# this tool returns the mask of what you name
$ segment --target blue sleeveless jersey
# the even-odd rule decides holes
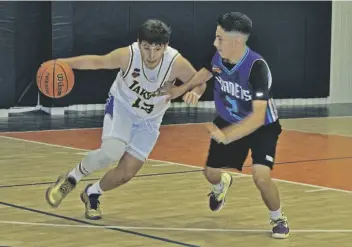
[[[239,62],[230,70],[229,70],[223,65],[221,56],[217,51],[212,59],[211,66],[212,64],[212,71],[214,78],[214,99],[217,112],[221,118],[230,123],[237,123],[247,116],[252,113],[252,92],[249,80],[250,73],[253,63],[257,60],[264,60],[261,56],[247,47],[245,54]],[[269,98],[266,112],[265,125],[274,122],[278,119],[278,113],[274,102],[272,98]],[[270,70],[268,70],[269,88],[271,87],[271,77]]]

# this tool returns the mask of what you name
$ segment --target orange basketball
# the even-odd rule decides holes
[[[42,93],[48,97],[53,98],[61,98],[65,96],[70,93],[74,85],[74,75],[73,71],[67,64],[54,60],[43,63],[37,72],[37,85],[39,89]]]

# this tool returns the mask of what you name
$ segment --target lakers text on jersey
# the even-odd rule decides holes
[[[128,110],[140,118],[152,118],[162,116],[170,105],[170,102],[166,102],[166,96],[160,96],[160,90],[169,79],[173,64],[179,54],[177,50],[168,46],[158,66],[153,69],[148,69],[143,63],[142,57],[137,42],[136,42],[129,46],[130,52],[130,60],[128,68],[125,72],[121,71],[118,74],[109,92],[116,98],[114,99],[121,101]]]

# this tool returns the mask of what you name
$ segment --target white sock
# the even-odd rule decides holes
[[[103,192],[101,188],[100,187],[100,181],[95,182],[92,186],[90,186],[87,191],[88,196],[92,194],[102,194]]]
[[[275,211],[270,211],[270,215],[272,219],[276,219],[282,216],[281,207],[277,210]]]
[[[81,169],[84,169],[82,165],[82,162],[80,162],[73,170],[69,172],[68,176],[75,178],[75,179],[77,182],[81,180],[81,179],[86,175],[81,172],[85,171]]]
[[[221,174],[221,179],[220,183],[212,186],[213,187],[213,191],[216,193],[221,193],[224,187],[224,184],[222,179],[222,175]]]

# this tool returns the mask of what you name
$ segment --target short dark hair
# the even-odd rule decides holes
[[[239,12],[231,12],[221,15],[218,19],[217,24],[223,29],[227,32],[239,32],[246,35],[250,35],[250,34],[252,30],[252,22],[250,18],[244,14]]]
[[[138,38],[140,43],[143,41],[150,43],[148,44],[164,45],[168,43],[170,38],[171,32],[171,28],[169,27],[163,22],[159,20],[153,19],[149,19],[140,26],[138,32]]]

